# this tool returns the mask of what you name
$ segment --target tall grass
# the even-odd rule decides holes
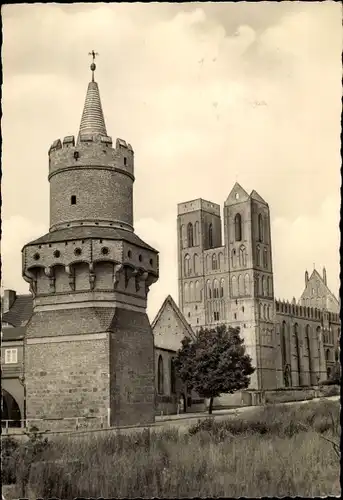
[[[151,497],[175,498],[200,496],[204,497],[315,496],[339,495],[341,491],[339,478],[340,464],[332,444],[325,439],[339,440],[339,403],[325,403],[321,402],[292,407],[267,407],[244,419],[240,417],[219,421],[208,419],[200,421],[182,434],[177,429],[165,430],[159,433],[147,430],[134,435],[108,434],[102,437],[90,433],[87,438],[54,439],[46,452],[31,467],[29,481],[32,497],[57,497],[61,499],[70,499],[76,497],[114,497],[118,498]]]

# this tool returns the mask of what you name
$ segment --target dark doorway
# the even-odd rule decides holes
[[[1,413],[2,427],[6,427],[6,421],[8,421],[8,427],[21,427],[21,413],[18,405],[16,401],[11,394],[6,391],[7,390],[2,389],[1,402]]]

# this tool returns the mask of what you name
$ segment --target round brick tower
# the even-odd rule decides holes
[[[23,278],[29,283],[34,299],[34,313],[28,325],[25,343],[25,377],[27,400],[27,418],[98,417],[87,422],[109,421],[111,425],[131,424],[152,422],[154,418],[153,338],[146,310],[149,287],[158,280],[158,253],[134,233],[133,216],[134,153],[132,147],[123,140],[117,139],[113,148],[112,138],[107,134],[98,85],[94,80],[95,63],[91,64],[92,80],[88,86],[78,137],[70,136],[54,141],[49,150],[50,216],[50,232],[23,247]]]

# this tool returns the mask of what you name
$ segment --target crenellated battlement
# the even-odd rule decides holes
[[[116,139],[115,148],[113,148],[113,142],[111,136],[103,136],[88,134],[81,134],[76,142],[74,136],[67,136],[62,140],[58,139],[53,142],[49,150],[49,179],[61,170],[84,167],[113,168],[134,178],[134,152],[132,146],[125,141],[119,138]]]
[[[291,302],[283,300],[275,300],[276,312],[277,313],[286,315],[290,315],[295,317],[313,320],[322,320],[324,314],[326,314],[329,322],[335,322],[339,323],[340,320],[339,315],[328,311],[323,311],[322,309],[304,306],[298,305],[293,301]]]

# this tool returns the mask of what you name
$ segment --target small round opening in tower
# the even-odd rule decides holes
[[[108,255],[109,251],[108,247],[104,247],[101,249],[101,253],[104,255]]]
[[[33,256],[34,260],[39,260],[40,258],[40,254],[39,253],[35,253]]]
[[[60,257],[60,251],[59,250],[55,250],[53,253],[54,257],[56,258]]]
[[[74,254],[77,256],[81,255],[82,251],[81,248],[77,248],[74,250]]]

